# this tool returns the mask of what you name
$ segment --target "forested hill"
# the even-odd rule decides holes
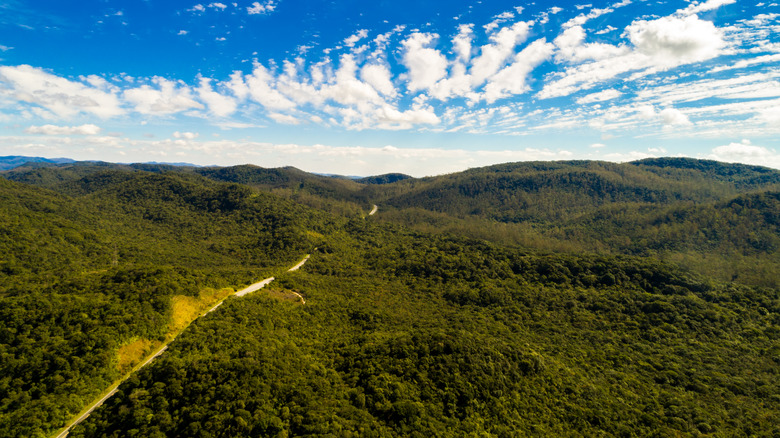
[[[376,436],[775,436],[780,434],[780,173],[772,169],[685,159],[655,159],[623,164],[595,162],[511,163],[419,180],[390,174],[361,182],[309,174],[293,168],[268,169],[252,166],[205,168],[149,164],[80,163],[28,165],[1,174],[0,201],[0,437],[50,436],[126,371],[178,331],[184,330],[161,357],[128,379],[106,403],[71,432],[71,436]],[[229,298],[215,311],[194,319],[237,288],[270,276],[278,278],[270,287],[243,298]],[[303,269],[291,273],[284,270],[307,253],[313,254]],[[372,203],[380,206],[378,215],[366,216]]]
[[[464,172],[400,183],[382,199],[383,203],[399,208],[414,207],[461,217],[472,215],[489,218],[503,222],[537,221],[546,222],[569,218],[593,211],[604,205],[621,203],[667,205],[680,201],[701,202],[721,200],[752,191],[780,190],[780,171],[766,168],[683,159],[666,159],[620,164],[588,161],[576,162],[543,162],[513,163],[468,170]]]
[[[777,195],[780,191],[780,171],[762,167],[680,158],[665,158],[619,164],[590,161],[511,163],[442,176],[389,184],[376,202],[384,206],[381,220],[407,224],[423,231],[453,233],[546,250],[642,255],[660,258],[717,278],[773,287],[780,285],[780,255],[777,250],[780,233],[775,219],[778,208]]]
[[[157,173],[201,176],[217,181],[243,184],[290,199],[294,202],[345,217],[365,216],[373,203],[382,206],[380,221],[397,223],[426,232],[451,233],[547,251],[586,252],[652,256],[681,265],[706,275],[756,285],[780,286],[777,225],[769,219],[777,207],[776,194],[780,192],[780,171],[762,167],[685,158],[660,158],[620,164],[588,161],[508,163],[423,179],[408,178],[396,173],[355,181],[309,174],[294,168],[268,169],[250,165],[221,168],[204,168],[149,164],[76,163],[53,166],[19,168],[4,174],[7,178],[45,187],[76,196],[118,171],[123,175],[141,171]]]
[[[73,184],[79,185],[82,178],[116,169],[125,173],[132,172],[171,173],[200,176],[216,181],[242,184],[294,200],[298,203],[344,215],[354,215],[359,213],[368,200],[369,195],[364,192],[365,185],[347,179],[322,176],[308,173],[292,167],[270,169],[252,165],[245,165],[229,167],[192,167],[142,163],[129,165],[109,163],[81,162],[54,166],[22,166],[1,174],[9,179],[48,188],[65,193],[72,193]]]
[[[574,217],[610,204],[639,204],[668,205],[685,201],[697,203],[726,200],[745,193],[780,190],[780,171],[762,167],[683,158],[662,158],[620,164],[590,161],[508,163],[428,178],[416,179],[400,174],[390,174],[353,180],[310,174],[291,167],[270,169],[249,165],[226,167],[194,167],[148,164],[76,163],[42,167],[22,167],[3,173],[6,178],[57,190],[66,190],[66,184],[91,174],[109,169],[128,171],[138,170],[159,173],[184,173],[201,175],[213,180],[243,184],[306,202],[339,202],[356,205],[374,202],[400,209],[417,208],[458,217],[477,216],[509,223],[524,221],[549,222]]]
[[[777,189],[778,179],[778,170],[765,167],[747,165],[736,163],[725,163],[708,160],[700,160],[688,158],[652,158],[628,163],[669,178],[680,180],[699,181],[703,184],[707,184],[707,180],[712,180],[732,185],[741,191],[771,188]]]
[[[329,225],[320,214],[285,199],[233,184],[218,183],[192,175],[166,175],[112,170],[106,173],[96,173],[66,184],[74,197],[0,178],[0,377],[0,436],[43,436],[60,427],[152,347],[165,338],[200,300],[206,302],[222,288],[243,286],[295,261],[317,244]]]

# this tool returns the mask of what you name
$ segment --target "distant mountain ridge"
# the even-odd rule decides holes
[[[55,164],[72,163],[76,161],[68,158],[56,158],[52,159],[40,157],[18,156],[0,156],[0,171],[13,169],[28,163],[44,163]]]
[[[365,184],[388,184],[404,180],[414,178],[408,175],[400,173],[390,173],[386,174],[368,177],[358,179],[357,182]]]

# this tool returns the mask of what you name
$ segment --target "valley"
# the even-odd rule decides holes
[[[73,163],[29,163],[3,172],[0,181],[0,322],[0,436],[52,436],[122,376],[117,353],[123,345],[145,338],[166,352],[126,377],[107,400],[69,431],[69,436],[411,436],[772,436],[780,431],[780,228],[780,171],[699,160],[667,158],[619,164],[587,161],[512,163],[421,179],[396,174],[355,180],[309,174],[293,168],[267,169],[255,166],[208,168],[151,164]],[[184,303],[204,306],[190,324],[173,324]],[[175,339],[167,337],[173,326],[182,327]]]

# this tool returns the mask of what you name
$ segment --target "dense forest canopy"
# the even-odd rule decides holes
[[[776,436],[780,425],[780,171],[677,157],[620,164],[587,161],[511,163],[419,180],[395,173],[357,180],[314,175],[292,168],[267,169],[255,166],[208,168],[156,164],[30,163],[2,173],[0,195],[0,437],[50,436],[154,349],[173,340],[164,354],[123,382],[109,400],[70,432],[71,436],[642,436]],[[234,290],[272,275],[277,279],[265,289],[242,298],[228,297]],[[306,253],[312,258],[300,271],[284,272]],[[206,309],[227,296],[223,306],[198,318]],[[372,204],[381,206],[378,214],[368,217]]]

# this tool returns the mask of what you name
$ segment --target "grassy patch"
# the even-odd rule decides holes
[[[194,320],[203,313],[234,292],[233,289],[205,289],[200,292],[198,297],[194,297],[182,295],[174,295],[171,300],[172,312],[169,334],[173,334],[177,333],[186,327]]]
[[[129,343],[124,345],[119,348],[117,353],[118,355],[117,370],[123,375],[128,372],[146,356],[150,352],[161,343],[149,339],[141,338],[133,340]]]

